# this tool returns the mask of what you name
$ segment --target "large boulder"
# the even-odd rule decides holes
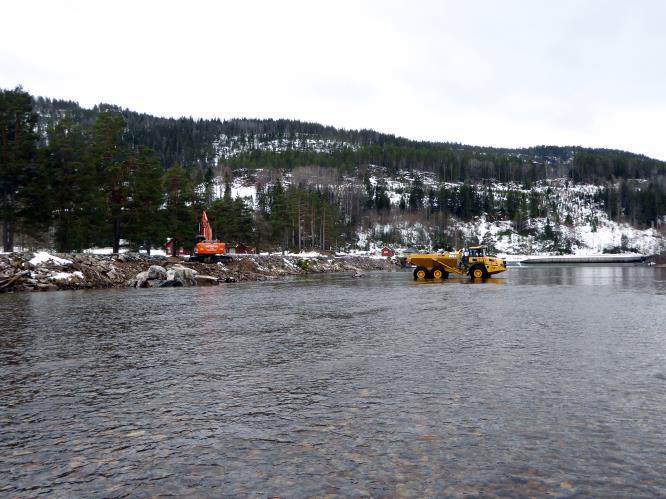
[[[135,278],[129,281],[128,285],[129,287],[144,288],[149,286],[148,282],[149,278],[149,274],[148,271],[138,273]]]
[[[145,288],[150,287],[168,287],[197,286],[197,272],[180,264],[175,264],[167,270],[163,267],[158,265],[151,265],[147,271],[141,272],[133,279],[128,282],[129,287]],[[207,281],[204,285],[213,285],[213,282],[208,282],[204,277],[201,282]],[[214,280],[217,285],[217,279],[213,278],[207,278]]]
[[[167,272],[165,268],[161,266],[157,265],[151,265],[148,270],[148,279],[167,280]]]
[[[197,272],[195,270],[191,269],[179,264],[175,264],[167,271],[166,278],[167,281],[178,281],[182,283],[182,285],[188,287],[197,285],[196,276]]]

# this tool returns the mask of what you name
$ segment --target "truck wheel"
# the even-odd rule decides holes
[[[447,275],[448,276],[445,271],[439,268],[435,268],[432,272],[432,275],[434,279],[441,279],[446,278],[445,275]]]
[[[428,272],[425,268],[421,267],[417,267],[414,272],[414,279],[417,280],[425,280],[428,276]]]
[[[483,266],[478,265],[471,268],[469,274],[473,279],[487,278],[489,274],[488,274],[486,270]]]

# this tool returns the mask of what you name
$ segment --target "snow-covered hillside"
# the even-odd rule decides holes
[[[434,174],[428,172],[400,171],[391,177],[383,167],[371,165],[362,172],[338,178],[334,184],[327,184],[341,199],[350,193],[361,195],[366,192],[364,175],[373,188],[381,183],[391,203],[391,210],[379,216],[372,211],[357,223],[357,241],[351,247],[367,249],[387,244],[396,247],[411,247],[435,250],[442,245],[442,234],[450,246],[478,243],[488,244],[494,251],[507,254],[547,254],[568,253],[580,255],[624,251],[634,251],[646,254],[654,254],[666,251],[666,220],[657,228],[640,229],[609,219],[603,205],[596,200],[601,187],[587,184],[574,184],[565,179],[553,179],[536,183],[528,188],[517,184],[493,182],[475,186],[479,192],[491,188],[496,204],[501,205],[509,194],[538,195],[540,202],[540,216],[522,219],[521,226],[501,214],[501,210],[476,216],[469,220],[462,220],[452,216],[435,216],[424,204],[422,212],[415,213],[400,209],[401,200],[406,200],[416,180],[421,183],[425,192],[436,192],[442,185],[448,189],[461,188],[461,183],[440,183]],[[250,206],[256,207],[257,189],[269,187],[272,183],[260,172],[235,172],[231,187],[233,197],[244,198]],[[285,187],[292,183],[294,176],[298,176],[300,182],[308,178],[296,171],[271,173],[271,179],[278,177]],[[224,181],[218,177],[215,184],[215,197],[223,197]],[[312,187],[321,187],[320,179],[311,178]]]
[[[297,134],[289,138],[271,139],[263,135],[246,135],[229,137],[225,134],[221,134],[218,139],[212,144],[217,156],[215,163],[218,163],[220,159],[228,159],[250,151],[260,151],[276,153],[283,153],[290,150],[297,151],[307,151],[319,153],[330,153],[345,149],[357,150],[357,146],[344,142],[310,137]]]

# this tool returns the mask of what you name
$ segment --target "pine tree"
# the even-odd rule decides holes
[[[555,231],[554,231],[549,218],[547,218],[546,221],[546,225],[544,226],[543,235],[543,239],[556,242],[556,236]]]
[[[163,178],[163,187],[166,197],[165,226],[172,240],[172,254],[175,256],[181,246],[189,246],[193,244],[197,229],[197,214],[192,204],[197,200],[192,183],[185,169],[180,164],[174,164],[165,174]]]
[[[203,200],[204,204],[208,206],[212,204],[214,197],[214,182],[215,176],[213,171],[209,166],[205,171],[203,179],[204,191],[204,198]]]
[[[379,211],[390,211],[391,206],[390,199],[386,191],[386,186],[385,182],[378,182],[375,188],[374,204],[378,212]]]
[[[209,209],[209,219],[211,220],[214,233],[217,239],[224,242],[231,243],[255,243],[254,229],[254,225],[251,211],[244,200],[239,198],[234,200],[223,198],[214,202]]]
[[[530,218],[538,218],[540,215],[540,195],[536,190],[532,189],[529,195],[529,214]]]
[[[288,244],[289,218],[289,213],[286,194],[281,183],[279,180],[271,190],[270,197],[270,209],[271,235],[272,242],[281,246],[283,250],[287,250]]]
[[[224,198],[228,200],[231,200],[232,196],[231,177],[230,171],[226,171],[224,175]]]
[[[123,141],[122,135],[127,122],[120,116],[107,112],[103,112],[98,115],[92,131],[92,140],[91,151],[93,160],[97,173],[100,187],[104,195],[106,204],[106,219],[110,229],[112,247],[114,253],[119,253],[120,241],[123,234],[123,210],[127,207],[129,194],[128,186],[129,178],[128,148]]]
[[[26,188],[34,179],[36,175],[36,135],[34,131],[38,116],[33,112],[31,96],[20,87],[13,90],[0,91],[0,218],[3,224],[3,251],[8,252],[13,251],[14,243],[14,235],[21,216],[20,210],[24,207]]]
[[[365,189],[366,196],[365,207],[369,209],[373,207],[374,201],[374,188],[370,180],[368,172],[364,172],[363,181]]]
[[[84,131],[67,116],[48,132],[49,141],[45,153],[46,170],[49,180],[49,206],[51,213],[50,219],[55,227],[55,244],[59,251],[81,250],[94,244],[102,227],[99,220],[103,220],[104,200],[101,196],[94,167],[88,158],[88,144]]]
[[[417,211],[423,206],[424,192],[423,183],[419,177],[416,177],[413,182],[411,188],[409,195],[409,207],[411,211]]]
[[[148,148],[141,148],[128,159],[129,165],[129,201],[126,212],[126,237],[134,247],[144,247],[149,254],[151,247],[162,247],[166,236],[164,213],[161,209],[164,199],[161,180],[162,170],[158,159]]]
[[[484,235],[481,241],[481,244],[487,247],[488,253],[491,254],[497,253],[496,243],[495,239],[490,231],[487,231]]]

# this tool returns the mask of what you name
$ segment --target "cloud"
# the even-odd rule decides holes
[[[29,33],[20,22],[6,23],[0,35],[0,87],[21,85],[34,94],[78,100],[87,107],[103,101],[158,115],[231,118],[241,116],[305,119],[347,128],[370,128],[415,138],[500,146],[544,144],[607,145],[666,159],[666,145],[657,133],[666,103],[666,65],[660,63],[666,50],[666,33],[661,27],[666,5],[658,1],[521,2],[510,0],[502,2],[312,2],[301,1],[199,2],[185,3],[173,1],[58,2],[38,1],[13,2],[4,7],[8,19],[30,19]]]

